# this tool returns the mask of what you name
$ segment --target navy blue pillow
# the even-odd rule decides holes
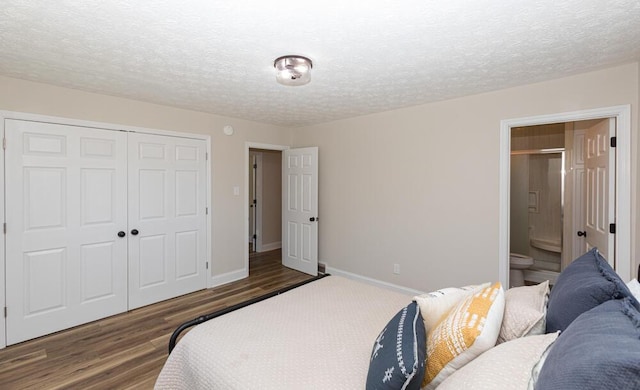
[[[640,310],[640,304],[633,297],[627,286],[601,255],[595,247],[570,264],[559,276],[550,293],[546,321],[546,333],[556,332],[558,330],[564,331],[579,315],[591,309],[608,300],[632,297],[632,304]]]
[[[640,312],[634,307],[630,298],[619,300],[610,300],[581,315],[560,335],[551,348],[539,375],[535,390],[563,390],[640,389]]]
[[[371,356],[366,385],[366,390],[381,389],[398,389],[419,390],[425,373],[426,334],[423,320],[417,302],[412,302],[397,313],[387,324],[375,341]]]

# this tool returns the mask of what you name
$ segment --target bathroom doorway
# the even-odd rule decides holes
[[[525,272],[525,280],[535,283],[555,279],[559,271],[591,246],[609,247],[601,251],[623,279],[628,280],[631,274],[630,249],[630,162],[630,106],[615,107],[537,117],[501,121],[501,158],[500,279],[508,285],[509,253],[519,250],[534,258],[534,265]],[[600,194],[596,199],[587,195],[596,189],[593,185],[602,173],[602,169],[593,169],[578,157],[586,154],[588,128],[598,127],[610,130],[615,139],[606,138],[606,146],[615,145],[614,153],[608,155],[612,172],[606,188],[599,188]],[[593,245],[592,241],[599,234],[605,237],[606,243]],[[593,146],[604,147],[605,138],[601,137]],[[525,170],[538,172],[532,176],[521,174]],[[603,212],[610,214],[606,221],[601,217]],[[597,229],[593,231],[594,217],[600,218],[595,225]],[[551,200],[550,193],[560,194]]]
[[[613,235],[609,230],[615,219],[613,203],[607,200],[615,200],[615,188],[612,184],[615,177],[615,162],[615,147],[611,147],[611,138],[615,136],[615,118],[600,119],[511,128],[510,252],[521,256],[530,256],[533,260],[533,265],[524,271],[524,280],[533,283],[548,280],[553,282],[558,273],[573,260],[595,245],[606,258],[614,262]],[[604,163],[596,167],[589,167],[588,161],[596,155]]]

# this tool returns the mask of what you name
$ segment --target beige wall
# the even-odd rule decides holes
[[[478,95],[297,129],[294,134],[294,146],[319,146],[319,218],[319,260],[338,269],[421,290],[493,280],[498,280],[499,148],[501,120],[627,104],[632,106],[632,258],[637,260],[638,220],[638,101],[639,97],[638,62],[590,73]],[[401,275],[392,274],[394,262],[400,264]]]
[[[293,130],[274,126],[8,78],[0,76],[0,110],[14,111],[212,135],[212,275],[220,275],[244,269],[246,242],[244,214],[245,204],[245,142],[320,147],[319,259],[335,268],[421,290],[498,279],[499,120],[625,104],[632,104],[632,258],[637,259],[637,243],[639,237],[637,204],[639,175],[638,162],[638,105],[640,85],[638,63],[556,80]],[[231,138],[222,134],[222,126],[232,124],[237,132]],[[401,275],[392,275],[393,263],[401,264]],[[240,187],[240,196],[233,196],[233,186]]]
[[[263,176],[262,189],[262,204],[263,208],[262,213],[262,244],[270,247],[275,246],[281,243],[282,230],[281,226],[282,214],[282,199],[281,195],[282,191],[282,152],[278,151],[264,150],[262,157],[262,172]]]
[[[536,126],[518,127],[511,129],[511,151],[555,148],[561,148],[565,147],[565,127],[564,123],[556,123],[558,124],[540,125]]]
[[[244,258],[247,248],[244,216],[245,202],[244,192],[245,188],[245,142],[290,145],[291,130],[254,122],[203,113],[108,96],[4,77],[0,77],[0,110],[14,111],[133,126],[210,135],[212,140],[212,193],[211,200],[213,221],[212,234],[212,275],[220,275],[244,268]],[[225,136],[222,131],[223,126],[228,124],[235,128],[234,136]],[[233,196],[233,186],[240,186],[240,196]]]

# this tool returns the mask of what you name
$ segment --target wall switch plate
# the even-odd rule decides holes
[[[237,196],[240,194],[240,190],[239,186],[234,186],[233,189],[233,193],[236,197]]]
[[[393,273],[396,274],[400,274],[400,265],[398,264],[394,264],[393,269]]]

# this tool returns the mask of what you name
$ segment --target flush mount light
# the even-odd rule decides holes
[[[277,58],[274,62],[274,66],[277,71],[276,80],[281,84],[289,86],[298,86],[307,84],[311,80],[310,71],[312,67],[312,61],[306,57],[294,55],[288,55]]]

